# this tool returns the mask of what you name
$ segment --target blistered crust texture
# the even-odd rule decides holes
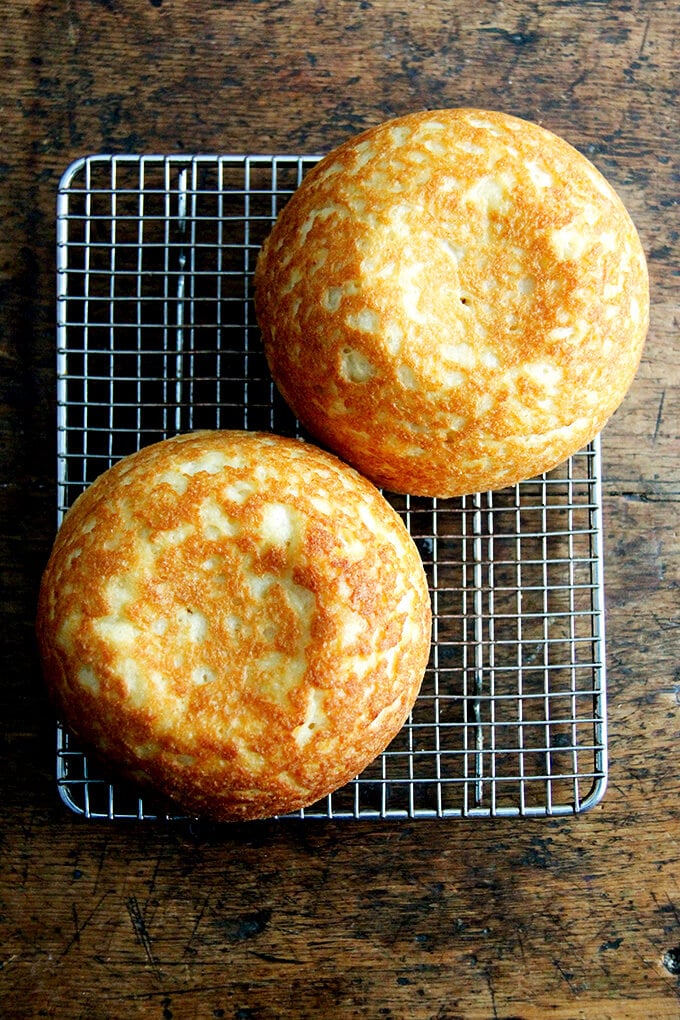
[[[272,374],[293,410],[315,436],[377,483],[395,491],[445,496],[499,488],[553,467],[595,436],[622,400],[637,369],[648,324],[648,286],[646,264],[637,233],[619,197],[592,164],[566,142],[534,124],[496,112],[458,109],[413,114],[381,125],[338,147],[310,172],[279,217],[260,254],[256,272],[256,309]]]
[[[61,526],[40,590],[38,637],[47,680],[60,714],[79,738],[192,812],[221,820],[265,817],[306,806],[350,780],[384,749],[403,724],[415,700],[428,659],[431,621],[429,597],[421,559],[400,518],[372,485],[334,457],[302,442],[257,433],[215,432],[177,436],[124,459],[99,478],[76,502]]]

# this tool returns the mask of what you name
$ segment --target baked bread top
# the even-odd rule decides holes
[[[351,779],[382,751],[405,721],[421,683],[429,653],[431,614],[425,574],[418,552],[399,516],[369,482],[332,456],[300,441],[257,433],[203,432],[174,437],[126,458],[104,473],[79,497],[63,522],[42,582],[38,616],[38,637],[47,681],[60,715],[77,737],[123,767],[128,776],[150,784],[192,813],[221,820],[257,818],[287,812],[311,803]]]
[[[499,112],[453,109],[417,113],[384,123],[341,145],[312,169],[281,213],[260,254],[255,277],[256,310],[271,371],[285,399],[312,434],[378,484],[395,491],[444,497],[498,488],[549,469],[591,440],[623,399],[637,369],[648,324],[648,285],[645,258],[632,221],[613,189],[585,157],[561,139],[537,125]]]

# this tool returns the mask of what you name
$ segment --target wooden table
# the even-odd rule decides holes
[[[0,691],[0,752],[4,777],[0,885],[0,1013],[3,1017],[322,1018],[609,1018],[680,1018],[679,583],[678,155],[677,106],[678,17],[667,1],[426,3],[181,0],[4,0],[2,40],[0,332],[2,339],[3,670]],[[543,123],[586,153],[618,189],[638,226],[649,260],[654,305],[648,343],[635,385],[603,436],[611,778],[606,798],[588,814],[567,819],[299,824],[270,823],[224,831],[82,821],[60,805],[53,780],[54,722],[42,688],[32,631],[37,582],[54,535],[55,193],[60,174],[74,157],[91,152],[322,151],[366,126],[408,110],[451,105],[496,107]]]

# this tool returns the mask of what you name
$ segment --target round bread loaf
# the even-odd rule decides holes
[[[500,488],[553,467],[593,438],[623,399],[637,369],[648,324],[648,284],[645,258],[634,226],[617,194],[586,158],[560,138],[534,124],[498,112],[452,109],[412,114],[380,125],[341,145],[311,170],[278,218],[259,256],[255,279],[256,309],[271,372],[286,401],[312,434],[379,485],[395,491],[434,496],[449,496]]]
[[[42,581],[38,615],[38,638],[46,679],[60,715],[77,737],[120,766],[133,778],[151,785],[192,813],[219,820],[251,819],[289,812],[311,803],[349,781],[386,747],[405,721],[416,698],[429,655],[431,615],[426,579],[420,556],[400,517],[369,482],[331,455],[300,441],[257,433],[221,431],[181,435],[141,450],[107,470],[80,496],[64,519]]]

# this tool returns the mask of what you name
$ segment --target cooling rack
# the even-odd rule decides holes
[[[361,775],[338,792],[293,817],[365,819],[565,815],[581,812],[598,803],[605,791],[607,766],[606,701],[599,439],[552,472],[498,492],[447,501],[386,494],[405,521],[421,553],[430,586],[434,618],[432,650],[422,690],[408,722],[386,751]],[[266,429],[289,435],[299,434],[298,425],[272,385],[261,346],[252,305],[252,275],[257,253],[278,212],[318,157],[281,155],[95,156],[77,160],[63,174],[57,197],[57,370],[58,522],[83,488],[120,457],[177,432],[201,428]],[[74,812],[91,819],[174,819],[172,808],[106,775],[57,724],[56,779],[63,800]]]

